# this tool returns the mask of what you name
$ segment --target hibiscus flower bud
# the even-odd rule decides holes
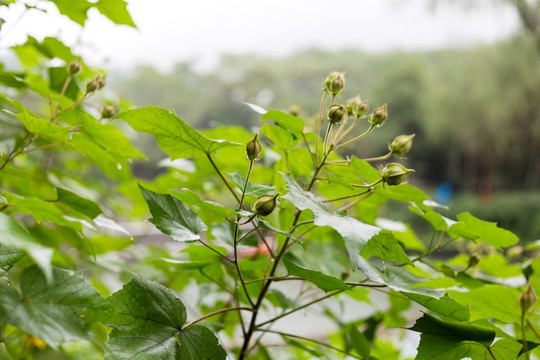
[[[369,121],[372,125],[379,126],[381,126],[386,120],[388,115],[387,110],[387,104],[385,103],[384,105],[375,109],[370,118]]]
[[[333,71],[325,78],[324,85],[324,90],[329,94],[335,96],[341,94],[345,85],[345,72],[341,72]]]
[[[393,155],[400,156],[404,155],[409,152],[412,146],[412,139],[414,138],[415,134],[411,134],[413,135],[401,135],[397,136],[389,146],[389,149]]]
[[[405,180],[409,173],[415,172],[414,170],[406,168],[400,164],[396,163],[390,163],[385,166],[381,171],[381,175],[384,182],[389,185],[393,186],[401,184]]]
[[[361,117],[369,111],[368,101],[362,101],[360,95],[356,96],[347,100],[347,105],[346,107],[349,114],[359,117]]]
[[[327,119],[332,125],[336,125],[340,123],[347,118],[347,111],[345,107],[345,106],[338,104],[332,104],[328,109],[327,115]]]
[[[279,194],[277,193],[273,195],[263,195],[259,196],[253,206],[254,212],[258,215],[263,216],[267,216],[273,212],[277,205],[277,198]]]
[[[255,134],[254,138],[251,140],[247,142],[245,147],[247,156],[250,161],[255,161],[261,159],[262,147],[257,134]]]

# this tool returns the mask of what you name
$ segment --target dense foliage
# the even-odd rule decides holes
[[[421,190],[406,183],[413,172],[398,162],[422,140],[410,134],[397,136],[383,153],[369,156],[360,151],[348,152],[393,119],[391,105],[363,101],[359,96],[343,101],[350,88],[343,73],[333,72],[324,79],[318,114],[312,122],[300,115],[250,105],[263,122],[255,135],[238,126],[221,126],[200,132],[170,110],[154,106],[126,110],[102,93],[107,84],[103,73],[92,70],[57,38],[31,39],[13,49],[23,66],[19,71],[2,70],[0,104],[0,272],[0,359],[308,359],[319,358],[396,359],[405,357],[403,334],[420,333],[415,359],[529,359],[540,354],[539,318],[535,292],[540,291],[540,261],[535,258],[534,243],[524,250],[515,234],[463,211],[453,220],[438,213],[440,206]],[[132,175],[131,162],[144,157],[127,136],[133,131],[151,135],[169,158],[161,163],[166,170],[150,181]],[[117,23],[133,25],[123,0],[102,0],[77,8],[73,2],[53,1],[61,12],[83,24],[88,9],[93,6]],[[429,239],[419,238],[407,223],[384,217],[388,208],[416,216],[431,228]],[[141,236],[129,235],[139,229],[131,224],[121,225],[114,221],[133,221],[147,217],[155,232]],[[457,255],[444,260],[437,256],[443,248],[455,248]],[[314,307],[334,326],[320,326],[320,316],[314,318]],[[285,330],[282,323],[292,317],[296,326]],[[307,321],[309,330],[299,333],[295,327]]]

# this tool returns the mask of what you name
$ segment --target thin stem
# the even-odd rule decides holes
[[[58,143],[54,143],[45,145],[39,147],[35,147],[31,149],[21,151],[20,153],[23,154],[27,154],[34,151],[41,150],[54,147],[63,145],[65,143],[60,142],[56,142]]]
[[[339,131],[336,135],[334,139],[333,144],[336,145],[343,139],[344,139],[347,134],[355,127],[358,122],[360,118],[359,116],[356,116],[354,121],[353,122],[347,129],[343,134],[339,135]]]
[[[223,313],[233,311],[239,311],[243,310],[248,311],[254,311],[250,308],[246,307],[231,307],[227,308],[224,308],[205,315],[195,320],[194,320],[182,327],[182,329],[184,329],[197,323],[210,317]]]
[[[253,168],[254,161],[252,159],[249,164],[248,172],[247,173],[246,178],[242,192],[241,198],[239,204],[239,208],[242,209],[246,191],[249,183],[249,179],[251,175]]]
[[[497,359],[490,346],[488,346],[487,349],[493,359],[493,360],[497,360]]]
[[[385,155],[378,157],[368,158],[362,159],[368,162],[375,161],[380,161],[385,160],[389,158],[393,155],[393,152],[391,151]]]
[[[372,132],[372,131],[375,127],[375,125],[371,124],[367,131],[360,135],[335,147],[335,150],[337,150],[348,145],[366,136],[370,133]]]
[[[303,231],[303,232],[296,237],[296,239],[300,239],[307,234],[307,233],[317,227],[315,226],[317,225],[312,225],[312,226]]]
[[[302,133],[303,138],[304,142],[312,160],[314,167],[317,167],[317,163],[315,158],[312,152],[306,137],[305,133]]]
[[[92,93],[86,93],[82,98],[76,101],[72,104],[64,109],[63,109],[56,113],[54,115],[51,119],[51,121],[52,121],[58,117],[60,115],[72,109],[81,104],[91,97],[92,95]]]
[[[352,354],[344,350],[338,348],[326,343],[322,342],[318,340],[305,337],[297,335],[286,333],[279,331],[270,330],[264,329],[257,329],[257,331],[277,334],[283,336],[300,339],[303,340],[312,342],[328,348],[340,353],[345,354],[353,358],[362,360],[362,358]]]
[[[371,188],[383,181],[383,179],[381,178],[376,181],[370,184],[349,184],[354,187],[365,188]]]
[[[292,280],[302,280],[304,279],[299,277],[283,276],[275,276],[277,277],[268,278],[268,277],[257,279],[251,280],[246,282],[246,284],[254,283],[259,282],[271,280],[273,281]]]
[[[203,276],[211,281],[217,285],[222,289],[234,297],[236,297],[236,294],[235,294],[231,291],[224,285],[204,272],[202,268],[198,270]]]
[[[320,129],[323,117],[324,110],[324,106],[327,99],[328,93],[325,91],[321,100],[321,102],[318,116],[317,120],[316,135],[316,152],[315,150],[316,158],[316,162],[314,163],[318,164],[319,162],[319,145]]]
[[[226,256],[222,254],[218,251],[209,245],[204,242],[200,239],[199,238],[199,242],[206,247],[222,257],[224,259],[232,263],[235,262]]]
[[[327,127],[323,144],[323,152],[326,156],[327,152],[328,140],[329,140],[332,128],[332,124],[329,122]]]
[[[526,315],[525,311],[522,311],[521,320],[521,329],[523,341],[523,350],[526,356],[526,360],[530,360],[530,355],[528,351],[528,346],[526,338],[525,323],[525,315]]]
[[[213,167],[223,182],[229,190],[232,195],[234,196],[238,203],[240,203],[240,199],[236,193],[232,188],[224,176],[215,163],[210,155],[211,154],[206,153],[207,157]]]
[[[313,220],[306,220],[301,222],[300,222],[295,225],[291,228],[289,233],[291,234],[299,227],[303,225],[311,224],[315,221]]]
[[[363,192],[357,193],[350,195],[332,199],[324,200],[321,202],[326,203],[333,202],[337,201],[344,200],[364,195],[374,190],[371,189],[369,189]]]
[[[528,318],[527,321],[526,319],[527,324],[533,332],[538,339],[540,339],[540,335],[537,331],[532,324]]]
[[[52,120],[52,119],[56,118],[56,114],[57,114],[62,100],[65,93],[72,79],[72,75],[71,72],[69,72],[64,83],[61,91],[59,97],[57,104],[54,111],[51,115],[51,122]]]
[[[363,196],[348,204],[340,208],[339,210],[346,210],[354,206],[358,203],[364,200],[373,194],[373,190],[371,189],[370,188],[368,193]]]
[[[345,291],[346,290],[336,290],[325,295],[310,302],[293,309],[287,312],[281,314],[275,317],[256,325],[256,327],[261,327],[265,325],[276,321],[277,320],[310,306],[317,303],[334,296]]]

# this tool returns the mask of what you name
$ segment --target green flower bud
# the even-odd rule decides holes
[[[397,136],[389,146],[389,149],[393,155],[400,156],[404,155],[409,152],[412,146],[412,139],[414,138],[415,134],[411,134],[413,135],[403,135]]]
[[[273,195],[265,195],[259,196],[253,206],[254,212],[258,215],[262,216],[266,216],[272,213],[276,207],[277,203],[277,198],[280,193],[277,193]]]
[[[254,138],[246,143],[245,149],[246,149],[247,158],[251,161],[255,161],[259,160],[262,156],[261,154],[262,152],[262,146],[259,140],[258,139],[258,134],[255,134]]]
[[[537,299],[537,297],[534,290],[530,284],[529,284],[526,290],[521,293],[519,297],[519,301],[522,312],[525,313],[532,309],[536,303]]]
[[[335,96],[341,94],[345,85],[345,72],[341,72],[333,71],[325,78],[324,85],[324,90],[329,94]]]
[[[86,91],[87,93],[91,93],[101,89],[106,85],[106,82],[105,77],[99,76],[95,78],[88,81],[86,85]]]
[[[328,109],[327,115],[327,119],[332,125],[336,125],[347,118],[347,112],[346,107],[340,104],[332,104]]]
[[[396,163],[389,163],[381,170],[381,174],[383,181],[387,184],[391,186],[399,185],[405,180],[409,173],[415,172],[414,170],[406,168],[400,164]]]
[[[82,69],[82,64],[81,59],[78,59],[71,61],[68,66],[68,71],[70,75],[75,75],[79,73]]]
[[[347,105],[346,107],[349,114],[359,117],[362,117],[369,110],[368,101],[362,101],[360,95],[356,96],[347,100]]]
[[[384,105],[380,107],[375,109],[371,116],[369,120],[370,123],[376,126],[381,126],[386,120],[388,115],[387,110],[387,104],[385,103]]]
[[[468,268],[476,266],[480,261],[480,256],[477,254],[472,254],[469,256],[468,267]]]
[[[116,114],[116,109],[114,105],[106,105],[103,109],[101,115],[104,119],[106,119],[114,117]]]

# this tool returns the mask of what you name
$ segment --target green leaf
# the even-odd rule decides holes
[[[60,94],[64,86],[66,80],[68,76],[68,72],[66,67],[52,67],[48,69],[49,73],[50,89],[54,90],[56,93]],[[65,91],[64,95],[74,101],[80,97],[80,91],[75,81],[70,81]]]
[[[156,359],[160,360],[179,359],[214,359],[218,360],[225,359],[226,354],[218,343],[216,337],[207,329],[201,326],[192,326],[182,329],[187,319],[185,306],[170,290],[158,283],[146,280],[135,274],[132,280],[119,291],[112,295],[108,300],[119,310],[107,320],[107,325],[113,327],[105,360],[119,360],[130,359],[137,360]]]
[[[35,265],[25,269],[21,275],[20,282],[21,294],[11,287],[4,285],[0,287],[0,293],[3,300],[0,304],[0,317],[3,321],[11,324],[41,339],[54,348],[65,342],[82,339],[91,341],[90,325],[108,315],[111,309],[107,303],[91,285],[82,277],[81,272],[77,272],[55,268],[52,271],[52,283],[47,283],[41,270]]]
[[[172,195],[176,198],[182,202],[191,204],[210,211],[216,214],[224,217],[230,219],[232,216],[240,214],[245,217],[249,217],[252,213],[245,211],[238,211],[229,209],[217,203],[211,201],[203,200],[195,193],[188,189],[182,189],[182,192],[172,191]]]
[[[123,286],[123,288],[108,298],[109,302],[119,310],[105,321],[108,326],[113,327],[105,359],[111,360],[116,359],[151,359],[153,355],[155,359],[178,359],[180,348],[176,337],[179,333],[187,318],[186,310],[183,304],[170,290],[155,282],[146,280],[135,274],[132,280]]]
[[[262,121],[268,120],[269,121],[274,121],[284,128],[293,132],[294,133],[303,133],[304,129],[304,121],[301,119],[289,114],[281,112],[276,110],[271,109],[260,117]]]
[[[366,337],[363,333],[358,330],[356,326],[351,326],[349,330],[349,336],[352,346],[359,355],[363,358],[368,358],[370,354],[371,349],[368,341]]]
[[[246,195],[249,196],[259,197],[259,196],[267,194],[275,194],[276,191],[274,186],[263,185],[250,182],[249,181],[246,190]],[[243,190],[245,183],[245,177],[237,170],[236,172],[227,174],[226,175],[237,185],[239,189]]]
[[[96,121],[93,117],[86,114],[81,114],[79,117],[84,130],[81,134],[87,137],[92,142],[99,146],[103,149],[118,162],[121,162],[127,159],[140,158],[145,159],[147,158],[134,147],[126,136],[116,127],[110,124],[102,124]]]
[[[71,0],[52,0],[56,5],[61,14],[68,16],[71,20],[83,26],[85,21],[87,18],[87,12],[92,6],[92,4],[85,0],[79,0],[75,1]]]
[[[60,126],[52,123],[50,121],[39,118],[31,114],[27,111],[23,109],[19,114],[13,115],[20,120],[25,127],[29,133],[38,134],[48,139],[64,142],[67,141],[69,128]]]
[[[353,156],[350,163],[351,168],[353,169],[357,176],[361,177],[365,182],[369,183],[373,183],[381,178],[380,172],[376,169],[368,162],[360,159],[355,156]]]
[[[521,309],[519,303],[519,290],[501,285],[487,285],[472,290],[468,292],[451,291],[451,296],[458,302],[470,307],[471,320],[487,318],[493,318],[505,322],[514,322],[519,323],[521,319]]]
[[[339,279],[322,273],[318,271],[306,268],[295,263],[286,258],[284,258],[283,262],[286,267],[288,271],[289,275],[298,276],[310,282],[311,282],[324,291],[327,292],[335,290],[347,290],[350,288]]]
[[[58,197],[58,201],[68,206],[74,210],[83,214],[93,219],[103,212],[101,209],[95,202],[81,197],[69,191],[57,187],[56,189]]]
[[[153,218],[149,220],[152,223],[163,233],[171,236],[174,240],[182,242],[190,242],[200,240],[199,232],[207,230],[206,226],[202,221],[194,212],[184,206],[182,202],[167,194],[163,194],[155,193],[139,185],[144,198],[148,205]]]
[[[459,222],[451,226],[449,230],[451,233],[457,235],[473,240],[479,239],[496,247],[507,247],[518,243],[519,239],[516,235],[509,231],[498,227],[496,223],[488,222],[479,219],[467,212],[458,214],[457,218]]]
[[[446,322],[424,313],[422,317],[416,320],[416,323],[409,330],[415,331],[424,334],[433,335],[454,341],[474,341],[489,346],[495,337],[495,331],[490,328],[480,325],[463,322]]]
[[[412,202],[422,205],[423,201],[430,198],[421,190],[408,184],[401,184],[396,186],[388,186],[384,188],[380,187],[377,191],[382,195],[388,198],[397,201],[407,203]]]
[[[25,252],[15,247],[11,246],[7,246],[0,243],[0,276],[1,276],[8,272],[11,267],[21,259],[25,254]]]
[[[191,127],[173,113],[173,112],[154,106],[130,110],[118,114],[114,119],[121,119],[128,123],[131,127],[138,131],[153,134],[159,145],[171,158],[171,160],[182,158],[188,158],[204,156],[211,154],[221,148],[242,145],[222,140],[213,140],[206,137]]]
[[[476,342],[468,341],[455,341],[450,338],[441,337],[427,334],[422,334],[418,349],[418,353],[415,360],[452,360],[469,358],[473,360],[491,360],[493,359],[487,347]],[[519,343],[509,339],[499,339],[492,347],[492,351],[497,360],[516,360],[521,347]]]
[[[94,5],[100,12],[112,21],[117,24],[122,24],[131,26],[137,28],[133,21],[127,9],[127,3],[123,0],[101,0],[94,4]]]
[[[53,252],[53,250],[42,246],[39,241],[29,234],[26,230],[21,227],[12,219],[7,214],[0,213],[0,239],[0,243],[9,248],[14,248],[22,250],[29,254],[42,270],[48,282],[52,281],[52,270],[51,263]]]
[[[55,203],[46,201],[40,198],[34,197],[23,197],[4,191],[3,194],[5,197],[9,206],[14,208],[10,210],[10,212],[21,213],[25,213],[31,215],[39,223],[43,221],[48,221],[61,226],[70,227],[77,231],[82,232],[82,225],[78,222],[67,220],[62,212]]]
[[[292,150],[298,143],[298,139],[294,137],[292,133],[286,130],[279,126],[273,126],[265,122],[260,131],[269,139],[279,148],[284,151]]]
[[[412,212],[417,214],[423,218],[428,222],[429,222],[434,229],[440,231],[447,231],[449,226],[451,226],[456,223],[456,222],[441,215],[435,212],[431,211],[423,211],[417,206],[410,206],[409,209]]]
[[[317,200],[313,194],[304,190],[289,174],[281,173],[287,184],[288,193],[282,197],[290,201],[300,210],[310,209],[314,215],[314,223],[318,226],[329,226],[335,229],[343,238],[350,258],[351,264],[356,264],[359,257],[360,252],[370,238],[379,233],[381,229],[371,225],[366,224],[356,219],[350,217],[328,212],[324,204]]]
[[[358,267],[370,281],[386,285],[396,291],[424,295],[435,298],[441,298],[444,294],[444,290],[421,287],[420,284],[426,280],[412,275],[405,267],[396,267],[384,266],[384,273],[367,260],[361,257],[359,257],[357,264]]]
[[[468,307],[458,303],[446,294],[439,299],[436,299],[425,295],[404,292],[402,293],[417,303],[436,313],[444,319],[458,321],[469,321],[469,312]]]
[[[180,360],[206,360],[210,359],[214,360],[222,360],[226,359],[227,355],[226,353],[220,345],[217,338],[210,330],[205,327],[197,325],[186,327],[179,335],[181,345],[180,352]]]
[[[285,236],[288,237],[297,243],[301,244],[303,242],[302,241],[298,239],[293,235],[288,232],[289,231],[279,229],[271,224],[269,222],[262,219],[258,219],[258,223],[260,227],[270,230],[274,232]]]
[[[386,230],[382,230],[376,235],[371,238],[364,249],[371,248],[375,251],[378,256],[384,261],[394,261],[403,263],[412,264],[412,262],[407,255],[392,233],[392,232]]]

